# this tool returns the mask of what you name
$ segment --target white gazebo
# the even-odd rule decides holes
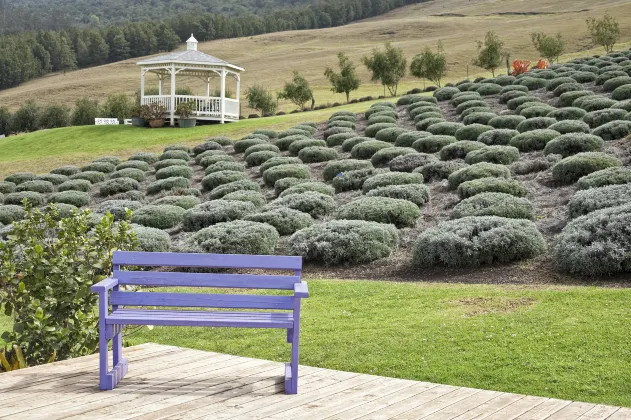
[[[165,107],[166,111],[170,118],[170,123],[172,126],[178,117],[175,113],[178,103],[192,101],[195,105],[194,115],[199,120],[217,121],[222,123],[239,120],[240,108],[239,104],[240,90],[240,74],[244,69],[197,50],[197,41],[192,35],[187,41],[187,49],[183,51],[178,51],[150,58],[137,63],[141,68],[141,104],[146,105],[154,103],[158,103]],[[200,78],[206,86],[206,96],[176,95],[176,79],[178,75]],[[158,78],[158,95],[145,95],[145,80],[147,73],[155,73]],[[226,97],[226,79],[229,75],[236,80],[236,90],[234,99]],[[220,96],[211,96],[211,81],[216,78],[220,78]],[[163,95],[163,82],[170,76],[169,93]]]

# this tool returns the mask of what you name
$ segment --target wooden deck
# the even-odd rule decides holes
[[[98,386],[98,360],[96,355],[36,367],[0,375],[0,418],[23,419],[203,419],[411,419],[500,419],[607,419],[612,420],[631,419],[631,409],[435,384],[301,366],[298,395],[283,395],[283,363],[227,355],[154,344],[146,344],[125,349],[124,353],[130,360],[129,374],[114,391],[99,391]]]

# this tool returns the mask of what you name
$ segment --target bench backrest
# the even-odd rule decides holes
[[[117,251],[113,255],[113,277],[118,279],[118,285],[133,285],[154,286],[263,289],[293,290],[295,284],[301,282],[302,257],[210,254],[165,253],[128,252]],[[293,296],[278,296],[242,294],[215,294],[140,292],[124,292],[115,290],[110,293],[110,301],[112,305],[193,307],[239,309],[272,309],[289,310],[294,309],[295,300]],[[121,270],[127,266],[156,267],[232,268],[248,269],[290,270],[292,275],[235,274],[138,271]]]

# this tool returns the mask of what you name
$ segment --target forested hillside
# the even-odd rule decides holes
[[[53,1],[33,0],[23,2],[26,6],[14,7],[5,0],[0,0],[5,2],[0,17],[0,29],[6,25],[33,25],[28,22],[73,20],[75,16],[89,16],[88,5],[107,4],[107,8],[121,4],[121,17],[129,15],[127,19],[133,21],[115,25],[102,25],[97,17],[85,27],[69,27],[57,30],[42,30],[38,27],[33,30],[10,35],[0,36],[0,89],[5,89],[51,72],[65,71],[99,65],[171,50],[193,33],[199,41],[242,37],[282,31],[324,28],[342,25],[357,20],[379,15],[395,8],[426,0],[323,0],[300,5],[307,0],[244,0],[233,3],[260,7],[268,1],[273,5],[282,6],[294,3],[299,5],[267,12],[261,16],[250,13],[231,15],[208,13],[194,13],[175,16],[168,12],[173,5],[167,1],[147,0],[138,0],[128,8],[122,6],[122,0],[115,0],[113,4],[91,0],[67,0],[60,2],[62,7],[52,6]],[[76,3],[79,7],[85,3],[86,13],[72,13],[64,8]],[[165,18],[146,20],[151,12],[159,14]],[[35,4],[48,4],[48,8],[36,9]],[[138,5],[151,2],[157,5],[142,7]],[[19,13],[34,13],[28,19]],[[137,7],[148,12],[135,11]],[[188,10],[184,7],[175,9]]]

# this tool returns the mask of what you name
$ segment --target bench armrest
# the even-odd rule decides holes
[[[106,292],[106,291],[111,289],[115,286],[118,285],[118,280],[114,278],[107,278],[92,286],[90,290],[93,292]]]
[[[308,287],[306,282],[301,282],[299,283],[295,283],[294,286],[294,297],[301,298],[305,298],[309,297]]]

